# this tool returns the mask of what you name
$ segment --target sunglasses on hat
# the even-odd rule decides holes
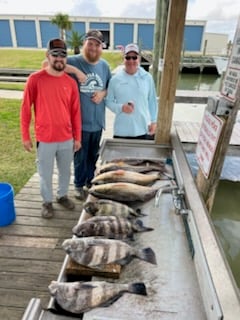
[[[126,61],[127,60],[132,60],[130,59],[134,60],[137,60],[138,58],[138,56],[125,56]]]
[[[61,56],[59,57],[65,58],[67,56],[67,52],[63,50],[52,50],[49,52],[51,56],[56,57]]]

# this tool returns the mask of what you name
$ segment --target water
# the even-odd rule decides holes
[[[220,180],[216,193],[213,207],[211,217],[224,252],[237,285],[240,289],[240,212],[239,208],[240,190],[240,182],[236,182],[225,180]],[[185,74],[183,73],[179,75],[177,87],[178,90],[188,90],[211,91],[220,91],[221,87],[222,78],[216,75],[196,74]]]
[[[213,74],[196,74],[180,73],[178,78],[177,87],[178,90],[188,90],[209,91],[220,91],[221,83],[222,79],[221,76],[220,76]]]
[[[225,254],[234,277],[237,285],[240,289],[240,214],[239,210],[240,188],[240,183],[231,181],[221,180],[218,187],[216,194],[213,208],[211,216],[220,241],[224,250]]]

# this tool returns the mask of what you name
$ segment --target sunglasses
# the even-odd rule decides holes
[[[67,55],[67,53],[62,51],[53,51],[49,54],[51,54],[51,56],[56,57],[61,56],[59,57],[65,58]]]
[[[134,60],[137,60],[138,58],[138,56],[125,56],[126,61],[127,60],[132,60],[130,59]]]

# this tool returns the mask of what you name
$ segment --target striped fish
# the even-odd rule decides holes
[[[76,262],[82,265],[94,268],[95,267],[97,268],[103,266],[101,265],[116,263],[120,265],[125,265],[129,263],[132,259],[137,258],[143,260],[152,264],[157,264],[155,254],[151,248],[137,249],[120,240],[110,239],[105,239],[89,237],[84,237],[82,238],[77,238],[67,239],[63,241],[62,247],[71,258]]]
[[[74,226],[72,230],[75,235],[79,237],[101,236],[112,239],[126,239],[128,238],[133,239],[134,232],[141,232],[150,231],[154,228],[149,228],[144,226],[142,221],[138,219],[132,222],[126,218],[122,218],[114,216],[97,216],[88,219],[85,221]]]
[[[99,200],[93,202],[91,201],[84,203],[83,207],[87,213],[91,215],[91,216],[112,215],[125,218],[129,218],[130,219],[142,216],[145,216],[145,214],[142,214],[140,209],[136,209],[136,210],[133,209],[127,205],[119,202],[107,199],[97,199]]]
[[[116,283],[112,283],[104,281],[75,282],[62,282],[52,281],[48,287],[50,293],[52,297],[54,297],[59,306],[64,310],[71,313],[76,314],[80,314],[88,311],[94,308],[99,307],[106,307],[110,305],[122,296],[126,292],[146,296],[147,294],[146,287],[144,283],[142,282],[126,284]]]

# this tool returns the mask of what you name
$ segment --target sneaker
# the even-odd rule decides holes
[[[68,196],[64,196],[56,199],[57,203],[58,203],[67,209],[72,210],[75,208],[75,205],[73,201],[68,198]]]
[[[43,203],[42,205],[41,216],[46,219],[49,219],[53,217],[54,213],[52,203],[48,202],[50,203]]]
[[[78,187],[80,188],[75,188],[75,190],[74,195],[76,199],[80,200],[84,200],[86,199],[88,194],[87,190],[84,189],[84,187]]]

